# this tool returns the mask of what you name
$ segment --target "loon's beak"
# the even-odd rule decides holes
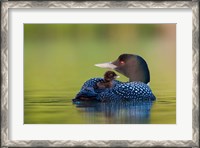
[[[118,67],[110,62],[106,62],[108,63],[95,64],[95,66],[102,68],[115,69],[116,67]]]

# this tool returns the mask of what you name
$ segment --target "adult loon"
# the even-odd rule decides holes
[[[147,63],[146,62],[143,58],[137,55],[131,54],[123,54],[118,57],[118,59],[113,62],[103,63],[99,64],[95,64],[95,66],[103,68],[107,68],[112,69],[120,73],[129,78],[129,82],[122,82],[115,80],[113,82],[113,86],[112,88],[100,89],[95,89],[98,88],[97,85],[98,82],[103,82],[104,78],[92,78],[85,82],[80,91],[73,100],[75,102],[81,100],[92,100],[104,102],[106,101],[110,102],[111,101],[119,101],[123,100],[134,101],[143,101],[147,100],[149,101],[153,101],[156,99],[150,88],[148,84],[150,81],[150,74]]]

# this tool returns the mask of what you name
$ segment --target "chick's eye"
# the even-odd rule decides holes
[[[124,61],[120,61],[120,64],[124,64],[125,62]]]

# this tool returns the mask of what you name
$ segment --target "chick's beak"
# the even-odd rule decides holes
[[[116,79],[121,77],[117,75],[118,76],[115,76]]]

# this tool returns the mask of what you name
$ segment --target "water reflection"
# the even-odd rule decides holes
[[[74,103],[81,113],[83,113],[85,117],[89,118],[89,121],[92,123],[98,124],[98,122],[100,123],[109,124],[107,123],[114,124],[146,124],[150,122],[149,120],[150,118],[150,111],[153,104],[154,103],[149,101],[145,102],[108,102],[104,103],[100,102],[95,102],[81,101],[83,102],[78,102]]]

